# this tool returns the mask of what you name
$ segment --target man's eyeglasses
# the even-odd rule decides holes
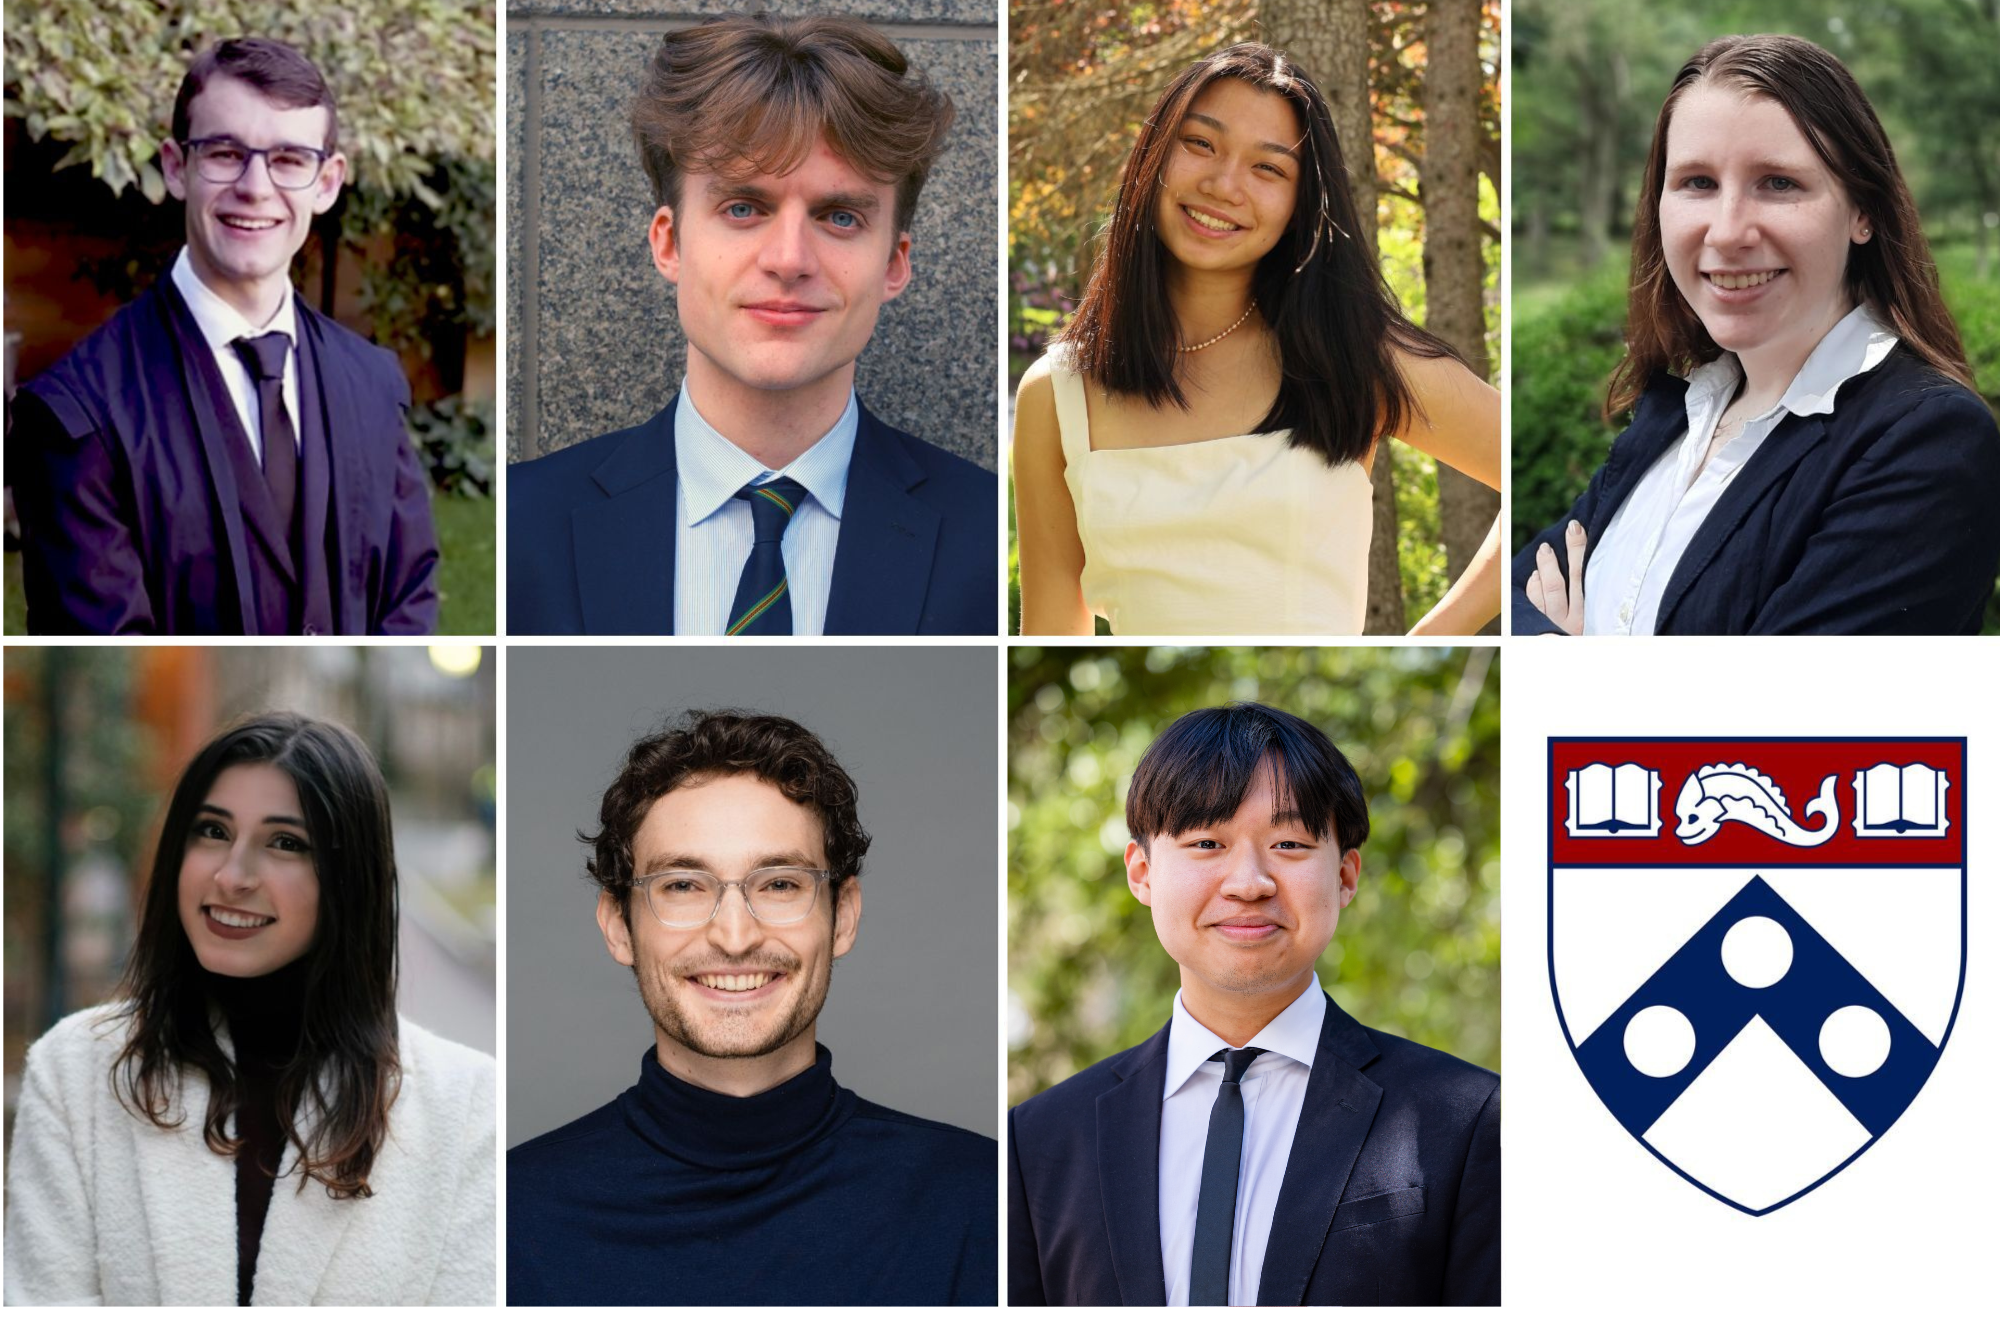
[[[296,145],[282,145],[267,149],[254,149],[226,136],[184,141],[183,146],[198,175],[210,183],[227,185],[236,183],[247,173],[253,158],[265,158],[267,173],[273,185],[285,190],[299,190],[313,185],[331,154],[322,150]]]
[[[656,920],[671,929],[698,928],[714,919],[729,888],[738,888],[751,915],[766,925],[790,924],[805,919],[813,911],[819,887],[832,877],[831,870],[790,866],[761,868],[740,880],[727,881],[702,870],[674,869],[631,880],[630,887],[643,893]]]

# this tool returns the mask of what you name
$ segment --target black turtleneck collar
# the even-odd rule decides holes
[[[665,1071],[651,1047],[644,1054],[639,1082],[620,1099],[634,1131],[655,1147],[693,1164],[720,1170],[754,1167],[790,1156],[828,1134],[854,1113],[855,1094],[840,1087],[832,1078],[830,1052],[817,1044],[815,1065],[774,1088],[749,1097],[737,1097],[700,1088]]]
[[[307,959],[302,957],[273,972],[256,977],[242,978],[207,973],[208,992],[225,1017],[237,1065],[280,1066],[290,1061],[297,1052],[303,1028]]]

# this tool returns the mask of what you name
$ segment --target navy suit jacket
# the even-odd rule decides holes
[[[1786,417],[1756,449],[1706,518],[1673,572],[1661,602],[1656,634],[1934,634],[1978,632],[2000,565],[2000,431],[1985,403],[1898,345],[1881,364],[1842,385],[1831,414]],[[1512,633],[1559,633],[1524,593],[1538,547],[1548,542],[1568,577],[1564,528],[1574,518],[1595,543],[1650,467],[1688,431],[1684,381],[1662,373],[1644,393],[1633,420],[1570,512],[1519,550],[1513,562]]]
[[[676,399],[640,426],[604,435],[508,468],[508,634],[672,635],[677,482],[673,424]],[[826,635],[991,635],[998,632],[997,480],[981,468],[881,422],[863,405],[850,466],[824,628]]]
[[[21,391],[7,445],[8,476],[23,529],[28,624],[31,633],[243,634],[258,625],[244,507],[222,418],[189,358],[210,354],[179,337],[163,277]],[[298,302],[300,340],[319,369],[317,385],[301,374],[301,414],[320,413],[331,473],[309,465],[300,476],[305,512],[325,516],[334,632],[346,634],[430,633],[436,625],[436,546],[426,476],[404,429],[410,390],[396,357]]]
[[[1500,1298],[1499,1077],[1441,1052],[1361,1026],[1330,1000],[1274,1216],[1258,1293],[1259,1305],[1496,1305]],[[1009,1116],[1009,1302],[1013,1305],[1164,1305],[1165,1283],[1158,1217],[1158,1164],[1169,1028],[1146,1042],[1101,1062],[1013,1109]]]

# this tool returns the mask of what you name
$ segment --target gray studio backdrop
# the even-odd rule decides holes
[[[585,876],[577,829],[594,831],[598,804],[632,740],[687,707],[740,707],[785,714],[819,733],[857,784],[861,821],[874,840],[863,867],[864,905],[858,943],[835,967],[818,1031],[840,1084],[891,1108],[998,1136],[998,896],[997,675],[992,648],[929,646],[886,648],[786,644],[577,648],[510,646],[507,656],[506,912],[507,1136],[510,1147],[598,1108],[636,1081],[653,1033],[630,972],[610,959],[594,918],[595,889]]]
[[[645,235],[654,207],[628,128],[629,103],[661,33],[705,18],[764,7],[781,14],[845,12],[878,26],[958,107],[952,134],[923,191],[911,231],[914,280],[888,305],[858,368],[857,393],[884,421],[994,470],[996,464],[998,29],[994,0],[775,0],[766,7],[714,0],[526,0],[509,6],[507,24],[507,435],[509,460],[529,459],[647,419],[663,408],[684,374],[685,344],[676,320],[673,289],[655,272]]]

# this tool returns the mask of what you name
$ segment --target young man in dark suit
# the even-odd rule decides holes
[[[993,634],[997,628],[997,481],[989,472],[879,421],[854,397],[854,362],[873,333],[880,307],[911,280],[909,228],[921,187],[954,116],[951,101],[912,72],[900,51],[873,28],[845,16],[779,19],[761,15],[710,22],[665,36],[633,109],[633,123],[656,204],[648,236],[656,268],[674,287],[688,345],[686,378],[674,400],[648,422],[509,467],[509,632],[533,634]]]
[[[182,83],[160,160],[169,192],[186,203],[186,246],[169,273],[21,391],[8,444],[8,474],[22,523],[28,626],[35,633],[310,634],[428,633],[436,626],[436,544],[425,477],[403,426],[410,390],[396,359],[296,299],[288,271],[316,216],[333,207],[345,178],[333,95],[317,69],[295,49],[274,40],[247,38],[221,42],[197,55]]]
[[[1128,795],[1128,879],[1183,979],[1169,1024],[1145,1043],[1090,1067],[1009,1113],[1009,1304],[1498,1304],[1500,1221],[1498,1077],[1451,1056],[1358,1024],[1318,987],[1314,968],[1357,889],[1368,812],[1358,775],[1322,732],[1270,706],[1242,704],[1193,712],[1162,732],[1136,769]]]

